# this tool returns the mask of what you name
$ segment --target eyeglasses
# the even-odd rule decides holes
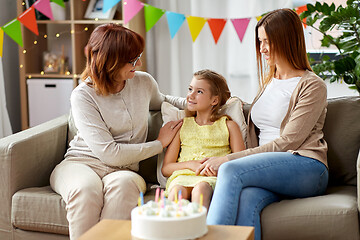
[[[144,53],[141,53],[135,60],[128,62],[131,64],[132,64],[133,67],[135,67],[138,61],[142,55]]]

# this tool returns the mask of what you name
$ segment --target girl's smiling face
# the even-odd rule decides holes
[[[211,111],[212,107],[218,103],[218,96],[213,96],[211,91],[211,87],[209,83],[205,80],[204,79],[200,79],[200,80],[195,77],[194,76],[189,86],[189,88],[187,96],[187,107],[189,111]]]

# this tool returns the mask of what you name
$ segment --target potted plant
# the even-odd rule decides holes
[[[329,78],[331,82],[339,81],[343,80],[347,84],[349,84],[351,89],[355,89],[360,93],[360,0],[348,0],[345,7],[342,6],[336,7],[333,2],[330,6],[326,3],[317,2],[314,4],[307,4],[307,10],[300,14],[301,19],[306,19],[307,26],[311,27],[323,34],[323,38],[321,40],[321,46],[326,47],[333,45],[337,48],[338,52],[336,59],[332,59],[327,55],[323,54],[320,60],[316,62],[312,59],[310,59],[314,72],[323,77],[324,79]],[[340,30],[340,34],[337,36],[331,36],[328,32],[334,28]],[[319,25],[315,24],[319,21]]]

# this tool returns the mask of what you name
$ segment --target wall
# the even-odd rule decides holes
[[[19,69],[18,50],[18,46],[11,38],[4,34],[3,53],[3,63],[5,86],[5,90],[7,107],[12,128],[13,132],[17,132],[21,130],[20,100],[19,81]],[[0,27],[17,17],[16,4],[16,0],[1,0],[0,15]]]

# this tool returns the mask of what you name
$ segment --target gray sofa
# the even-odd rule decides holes
[[[4,240],[13,239],[39,240],[68,239],[68,225],[64,201],[59,195],[53,192],[49,186],[49,177],[52,170],[62,159],[67,147],[68,141],[73,135],[73,126],[69,123],[66,115],[56,119],[7,137],[0,139],[0,239]],[[329,99],[328,112],[324,128],[325,138],[329,146],[328,158],[330,171],[330,181],[327,193],[323,196],[301,199],[284,200],[270,205],[264,209],[261,216],[263,239],[349,239],[354,240],[359,239],[359,211],[360,203],[357,195],[360,178],[358,174],[359,167],[360,127],[360,97],[346,97],[342,98]],[[148,183],[156,183],[156,156],[141,162],[140,173]],[[155,139],[162,122],[160,112],[149,112],[149,134],[148,139]],[[153,191],[145,195],[148,198],[153,197]],[[245,115],[249,106],[245,105]]]

